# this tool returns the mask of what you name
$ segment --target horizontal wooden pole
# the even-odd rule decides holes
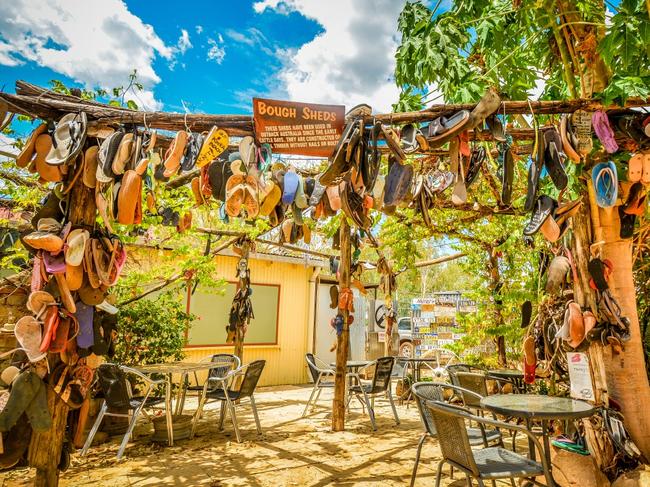
[[[417,262],[414,265],[414,267],[419,268],[424,267],[431,266],[454,260],[461,258],[468,254],[461,252],[457,253],[429,260]]]
[[[148,112],[112,106],[70,95],[56,93],[23,81],[16,81],[16,95],[4,93],[0,95],[16,112],[41,118],[56,118],[65,112],[85,110],[90,118],[101,124],[111,124],[130,123],[155,128],[174,131],[188,128],[194,131],[205,131],[216,125],[223,128],[231,135],[253,135],[253,120],[251,115],[226,115],[190,114],[159,112]],[[552,114],[571,113],[579,109],[592,110],[612,110],[650,105],[650,99],[629,98],[624,106],[614,105],[605,105],[599,100],[585,99],[558,101],[502,101],[498,113],[513,114]],[[435,104],[422,111],[378,114],[367,117],[367,123],[377,120],[386,123],[428,122],[440,116],[462,110],[472,110],[477,104]]]

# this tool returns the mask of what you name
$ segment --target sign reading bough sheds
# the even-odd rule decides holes
[[[320,157],[330,157],[342,133],[345,114],[345,107],[340,105],[325,105],[253,98],[254,127],[256,138],[259,143],[269,143],[273,151],[277,153],[292,154]]]

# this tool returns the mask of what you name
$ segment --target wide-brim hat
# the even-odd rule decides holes
[[[64,164],[73,159],[78,155],[82,148],[86,138],[87,122],[87,117],[84,111],[77,113],[70,113],[63,116],[56,125],[53,135],[53,142],[52,147],[46,158],[47,163],[53,165],[59,165]]]

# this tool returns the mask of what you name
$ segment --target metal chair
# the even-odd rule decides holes
[[[335,377],[335,371],[329,367],[326,363],[316,357],[311,353],[306,353],[306,360],[310,374],[314,383],[310,396],[301,417],[306,415],[313,398],[313,404],[316,404],[323,389],[334,389],[334,382],[331,380],[322,380]],[[314,399],[314,394],[316,395]]]
[[[396,383],[401,380],[403,381],[407,378],[408,368],[408,361],[400,357],[396,357],[393,368],[391,374],[391,388],[394,381]],[[403,398],[398,397],[399,401]]]
[[[233,354],[221,353],[202,358],[199,362],[222,362],[228,364],[221,367],[216,367],[209,370],[207,381],[218,385],[216,379],[224,376],[230,371],[238,369],[241,365],[240,358]],[[182,414],[184,407],[187,392],[196,393],[197,400],[204,388],[204,384],[200,383],[197,372],[194,372],[194,384],[190,384],[186,374],[185,381],[183,390],[181,394],[180,404],[177,408],[177,414]]]
[[[129,417],[130,419],[128,427],[117,453],[117,460],[121,459],[134,427],[140,414],[144,409],[165,401],[165,397],[151,396],[154,387],[165,383],[165,379],[154,380],[134,369],[122,365],[106,363],[100,365],[97,370],[98,382],[104,398],[99,414],[89,433],[85,443],[81,451],[81,455],[85,455],[90,447],[102,421],[105,416]],[[130,383],[127,379],[127,374],[135,375],[147,385],[143,396],[133,396]]]
[[[475,410],[480,414],[482,410],[480,400],[488,395],[488,393],[485,374],[481,373],[463,372],[456,372],[455,375],[458,387],[471,392],[473,394],[466,394],[464,391],[461,395],[463,402],[466,406]]]
[[[348,376],[356,380],[357,384],[349,386],[349,392],[346,409],[354,395],[361,403],[367,407],[373,430],[377,431],[374,412],[374,399],[378,396],[384,396],[390,403],[396,423],[399,425],[400,423],[396,408],[392,397],[391,388],[391,376],[395,358],[393,357],[382,357],[359,369],[358,372],[349,373]],[[373,366],[374,370],[373,378],[371,382],[362,382],[359,372]]]
[[[554,485],[549,469],[544,452],[537,438],[525,428],[511,424],[473,415],[462,409],[439,401],[427,401],[425,406],[429,411],[434,423],[443,458],[438,465],[436,477],[436,487],[440,486],[442,466],[446,463],[464,472],[470,485],[472,477],[476,479],[480,487],[484,487],[484,480],[510,479],[511,485],[515,487],[514,478],[530,478],[544,474],[547,485]],[[541,463],[501,447],[486,447],[476,450],[472,450],[467,427],[465,423],[467,420],[501,429],[505,429],[522,433],[528,436],[533,448],[537,449]]]
[[[445,397],[445,391],[451,391],[450,398],[455,395],[464,396],[473,396],[474,393],[460,387],[444,383],[420,382],[413,385],[412,389],[424,428],[424,432],[419,441],[416,453],[416,457],[411,478],[411,487],[413,487],[417,473],[422,448],[424,443],[427,438],[435,438],[437,435],[431,414],[426,406],[427,401],[435,401],[446,402]],[[501,447],[503,445],[501,432],[497,429],[473,428],[468,428],[467,431],[470,446],[477,446],[482,445],[486,446],[490,443],[497,442]]]
[[[457,373],[461,372],[468,373],[484,373],[486,370],[480,367],[467,364],[455,364],[451,365],[447,365],[446,370],[449,376],[451,383],[456,386],[461,386],[458,382],[456,377]]]
[[[262,435],[262,431],[253,394],[261,375],[265,365],[265,360],[257,360],[228,373],[223,377],[215,377],[212,382],[219,385],[208,390],[210,381],[206,381],[199,402],[199,406],[195,414],[199,417],[206,402],[210,400],[220,401],[220,408],[219,431],[223,430],[223,425],[225,414],[225,409],[227,405],[238,443],[242,443],[236,415],[235,402],[236,400],[240,406],[242,399],[248,398],[250,401],[258,433]],[[243,376],[239,390],[233,390],[228,387],[229,381],[235,382],[235,378],[239,376]],[[190,436],[193,438],[197,422],[199,421],[195,421]]]

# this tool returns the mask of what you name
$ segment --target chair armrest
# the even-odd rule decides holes
[[[356,374],[360,376],[360,372],[364,371],[370,367],[374,367],[376,363],[376,359],[375,361],[371,361],[371,362],[365,365],[358,368]]]
[[[133,368],[124,365],[120,365],[120,369],[127,373],[135,375],[150,384],[162,384],[166,383],[166,379],[158,379],[154,380],[149,376]]]

